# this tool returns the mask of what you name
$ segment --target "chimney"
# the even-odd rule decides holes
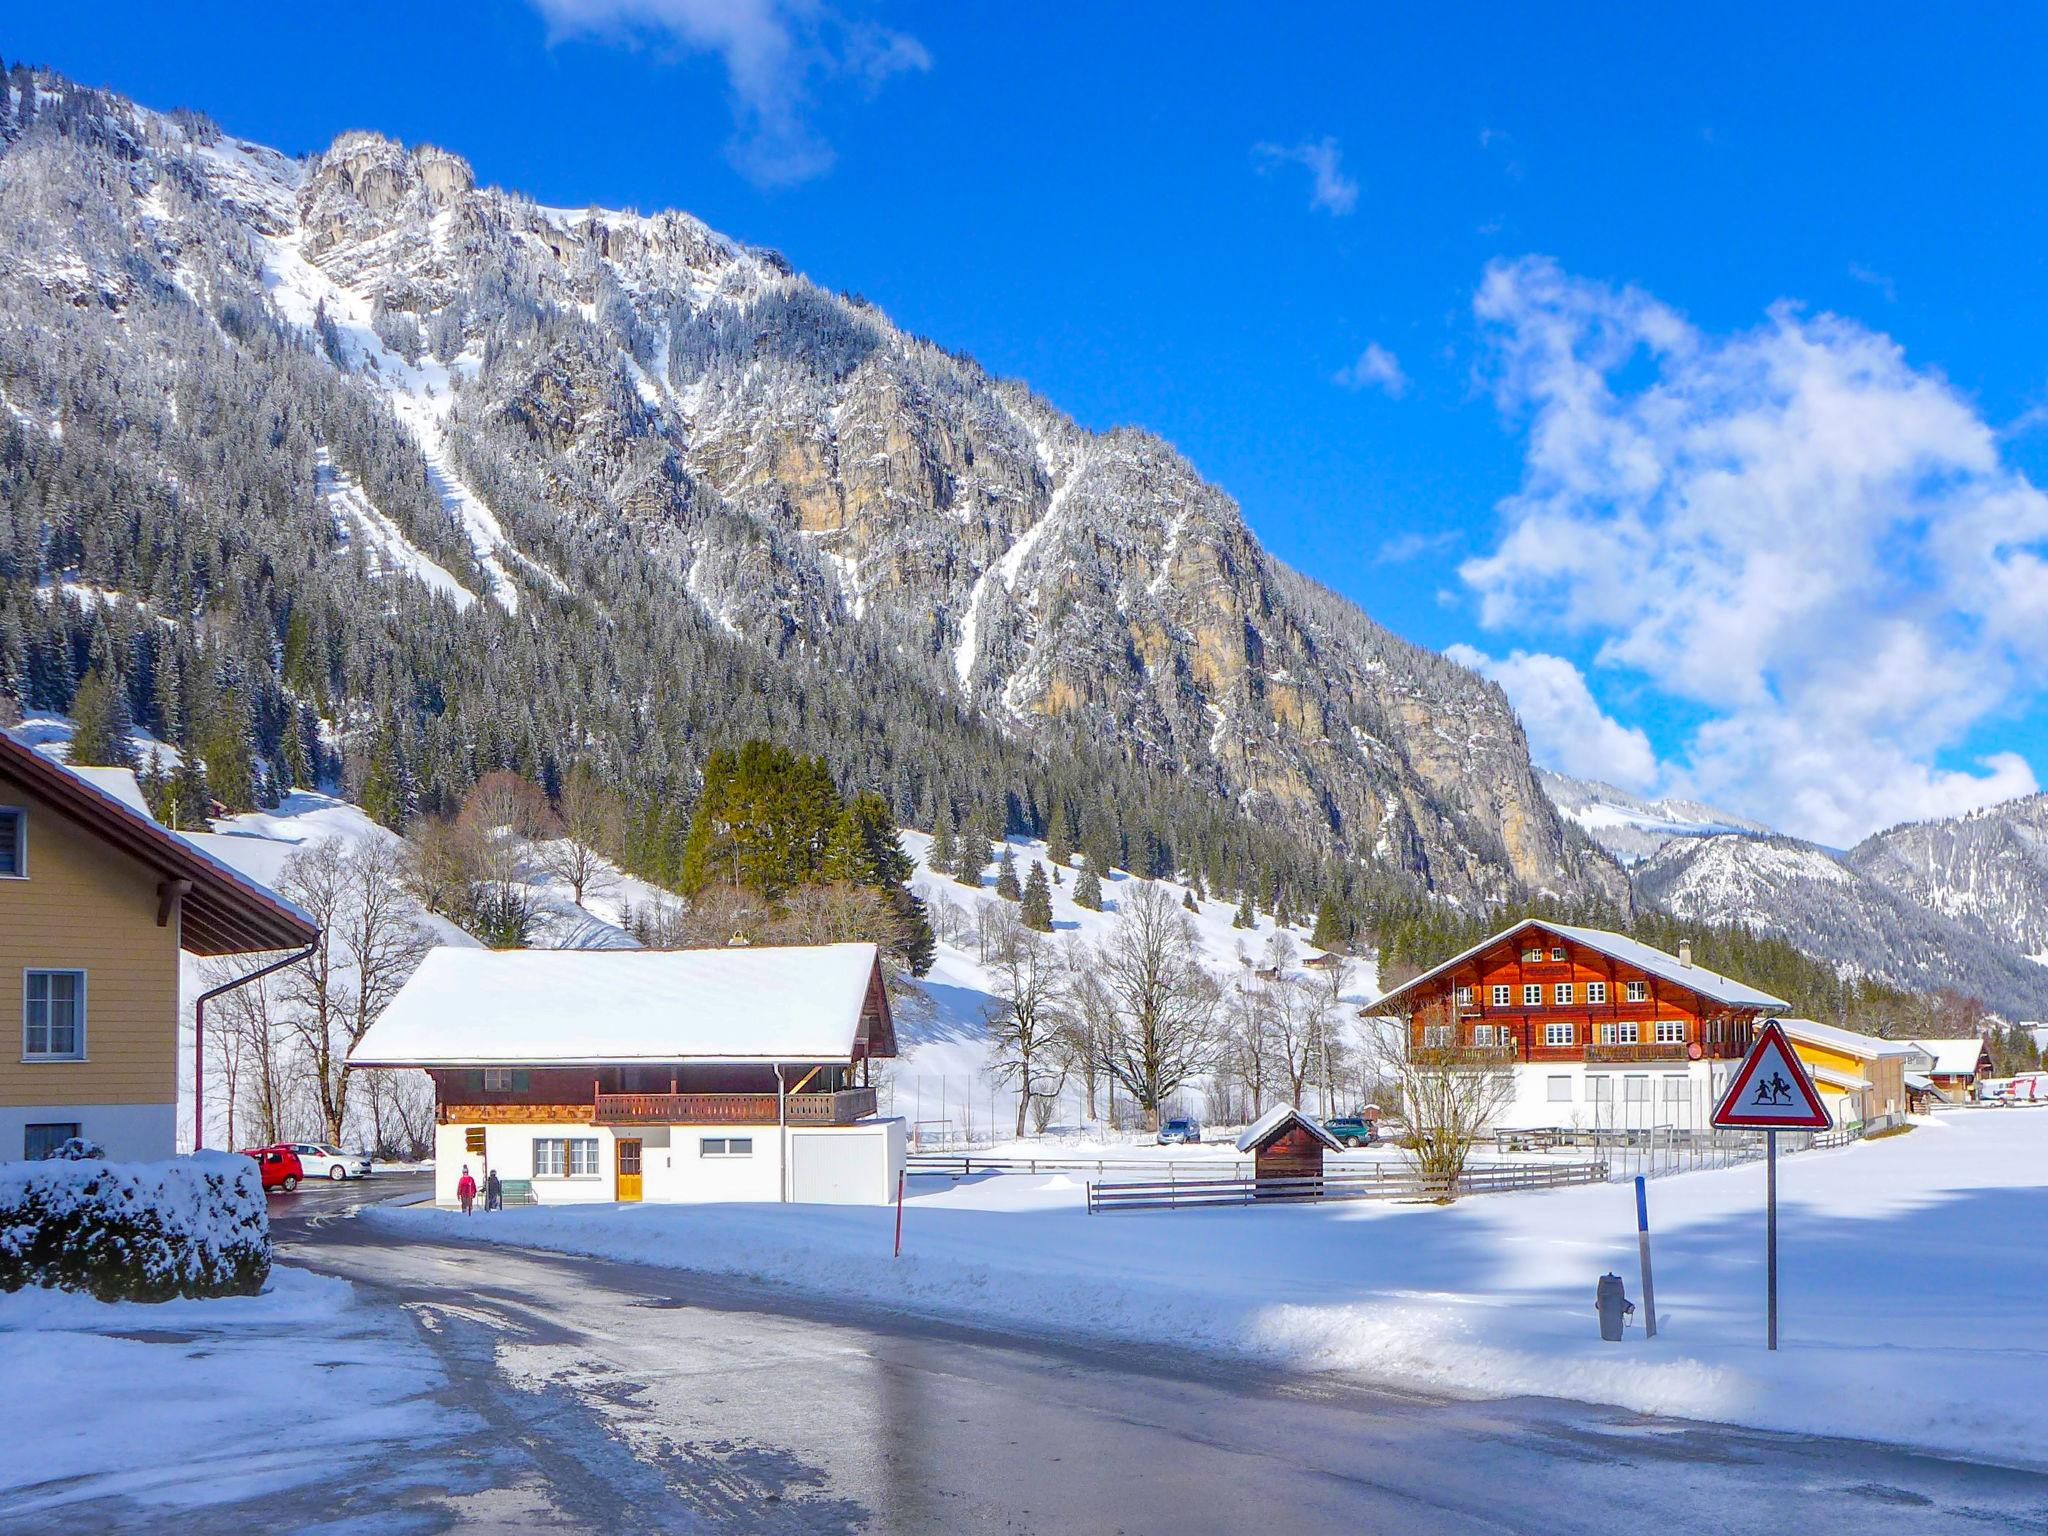
[[[1692,944],[1690,939],[1681,939],[1678,944],[1677,953],[1680,966],[1691,967],[1693,963]]]

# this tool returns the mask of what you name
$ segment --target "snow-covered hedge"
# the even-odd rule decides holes
[[[236,1154],[206,1152],[161,1163],[116,1163],[91,1158],[0,1164],[0,1293],[37,1285],[89,1293],[102,1300],[164,1301],[172,1298],[254,1294],[268,1278],[271,1260],[266,1202],[255,1161]]]

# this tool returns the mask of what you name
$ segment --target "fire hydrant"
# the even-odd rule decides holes
[[[1609,1272],[1599,1279],[1596,1291],[1596,1310],[1598,1314],[1601,1337],[1606,1341],[1621,1341],[1625,1327],[1635,1314],[1635,1305],[1625,1297],[1623,1282],[1618,1275]]]

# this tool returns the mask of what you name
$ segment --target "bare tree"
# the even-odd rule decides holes
[[[767,943],[820,944],[847,942],[872,942],[885,949],[893,945],[895,930],[893,915],[881,892],[874,887],[841,881],[801,884],[788,889],[764,929]]]
[[[1328,1010],[1322,991],[1308,980],[1294,976],[1281,976],[1267,987],[1272,1038],[1278,1066],[1284,1074],[1294,1105],[1306,1104],[1306,1089],[1319,1070]]]
[[[403,886],[407,864],[397,848],[379,841],[349,845],[330,838],[301,847],[284,866],[279,887],[313,917],[321,932],[311,956],[282,974],[287,1026],[301,1051],[300,1069],[308,1076],[328,1140],[341,1141],[348,1119],[352,1074],[346,1058],[418,964],[430,944]]]
[[[1079,1009],[1087,1016],[1098,1063],[1112,1080],[1123,1085],[1141,1109],[1148,1129],[1156,1128],[1161,1105],[1187,1083],[1212,1069],[1218,1057],[1217,1015],[1221,990],[1202,962],[1194,929],[1181,907],[1158,886],[1132,881],[1133,890],[1119,900],[1119,913],[1076,993]]]
[[[1223,1006],[1228,1064],[1232,1075],[1242,1084],[1248,1097],[1246,1120],[1255,1120],[1265,1109],[1265,1096],[1274,1068],[1274,1022],[1267,990],[1252,972],[1248,958],[1236,979],[1228,985]]]
[[[211,1057],[221,1070],[227,1116],[226,1131],[227,1144],[268,1145],[289,1136],[300,1127],[293,1123],[303,1106],[295,1093],[291,1059],[278,1009],[279,977],[270,977],[221,994],[209,1007],[208,1022],[212,1035]],[[233,979],[244,967],[212,960],[203,967],[208,987]]]
[[[554,838],[540,846],[541,867],[570,887],[574,903],[581,906],[587,894],[603,895],[617,884],[608,857],[622,841],[624,818],[618,799],[585,768],[572,770],[563,785],[559,799],[559,819]]]
[[[1406,1133],[1402,1144],[1424,1184],[1445,1199],[1456,1198],[1458,1184],[1475,1146],[1513,1096],[1514,1076],[1507,1053],[1466,1043],[1453,1005],[1446,1001],[1388,1018],[1391,1025],[1374,1038],[1383,1077],[1398,1084]]]
[[[1044,1101],[1047,1117],[1065,1082],[1066,1073],[1058,1047],[1068,1024],[1069,977],[1058,949],[1049,937],[1026,926],[1019,909],[1004,903],[992,923],[991,969],[996,999],[986,1014],[993,1047],[992,1068],[999,1080],[1015,1083],[1018,1092],[1016,1134],[1022,1137],[1031,1107]],[[1057,1068],[1057,1078],[1047,1078],[1048,1068]]]

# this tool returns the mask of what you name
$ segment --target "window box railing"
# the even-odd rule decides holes
[[[599,1125],[706,1124],[774,1125],[778,1122],[777,1094],[762,1093],[598,1093],[592,1122]],[[877,1096],[874,1087],[854,1087],[831,1092],[791,1094],[785,1099],[787,1122],[793,1125],[843,1125],[877,1113]]]
[[[1627,1044],[1617,1043],[1596,1043],[1585,1046],[1585,1060],[1590,1063],[1629,1063],[1686,1060],[1688,1052],[1687,1044],[1680,1042],[1640,1042]]]

